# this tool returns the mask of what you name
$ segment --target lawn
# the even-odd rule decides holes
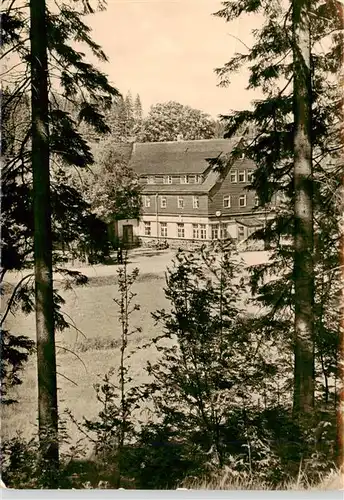
[[[89,418],[96,415],[98,409],[93,386],[111,367],[118,367],[119,359],[119,349],[120,325],[118,319],[118,307],[112,298],[118,296],[116,271],[118,266],[95,266],[81,269],[89,278],[89,285],[62,292],[66,302],[63,308],[66,318],[76,326],[57,334],[57,355],[60,414],[68,407],[79,421],[84,415]],[[154,324],[151,313],[160,308],[169,307],[163,292],[165,272],[173,257],[172,252],[164,252],[142,255],[133,252],[129,257],[129,270],[137,267],[141,270],[133,289],[137,295],[134,301],[140,305],[140,310],[134,312],[131,318],[132,328],[141,327],[143,332],[133,334],[130,340],[132,348],[146,343],[160,332],[159,326]],[[32,357],[25,370],[24,383],[15,391],[21,403],[9,408],[2,408],[2,437],[7,438],[20,431],[26,438],[34,432],[37,416],[36,358]],[[146,378],[144,368],[148,360],[152,361],[157,354],[154,348],[140,350],[133,356],[131,361],[132,375],[136,383],[143,382]],[[26,316],[19,313],[14,317],[9,317],[6,327],[15,333],[22,334],[35,338],[35,328],[34,315]],[[264,261],[268,255],[264,252],[243,254],[247,265]],[[9,278],[13,284],[19,277],[14,275]],[[78,436],[73,428],[73,438]],[[75,355],[65,349],[74,351]]]

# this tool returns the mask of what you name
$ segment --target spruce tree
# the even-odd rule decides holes
[[[339,3],[319,0],[306,5],[302,2],[295,2],[303,7],[302,15],[309,19],[309,32],[303,21],[300,30],[292,2],[285,3],[243,0],[223,2],[223,8],[215,14],[230,22],[248,14],[261,14],[264,18],[262,26],[254,31],[254,43],[246,53],[238,53],[222,68],[216,70],[223,85],[230,85],[230,75],[246,65],[249,69],[248,89],[260,88],[264,98],[254,101],[252,110],[233,111],[224,116],[227,137],[233,136],[240,129],[253,129],[255,133],[241,145],[247,156],[253,159],[258,166],[251,186],[258,192],[261,206],[270,209],[277,195],[278,205],[271,214],[264,230],[257,232],[255,237],[262,238],[272,246],[270,263],[252,268],[252,291],[267,309],[261,323],[263,330],[273,318],[288,319],[289,326],[285,324],[284,331],[276,330],[275,336],[284,336],[286,349],[295,347],[294,408],[309,412],[312,405],[312,386],[315,385],[316,414],[325,409],[329,416],[337,404],[336,383],[338,376],[336,361],[339,354],[339,252],[339,190],[341,179],[340,157],[343,145],[340,139],[340,94],[337,81],[341,63],[339,55],[342,49],[341,21],[337,11]],[[307,340],[300,351],[300,343],[294,343],[295,323],[300,320],[300,306],[307,302],[305,330]],[[294,212],[301,192],[307,213],[303,213],[304,223],[300,224],[300,211]],[[293,27],[297,38],[303,31],[302,53],[296,53],[298,48],[293,41]],[[304,292],[300,298],[300,270],[303,268]],[[296,146],[303,128],[303,148],[301,152]],[[304,169],[301,178],[297,165],[302,156]],[[312,110],[312,140],[310,145],[310,106]],[[293,78],[295,83],[302,96],[294,95]],[[307,418],[307,427],[312,427],[314,419]],[[312,77],[311,102],[309,102],[310,88],[310,77]],[[306,253],[300,254],[301,242]],[[309,389],[309,396],[304,397],[306,389]],[[295,235],[298,239],[296,248],[294,242]],[[304,61],[300,68],[300,56]],[[315,358],[313,372],[313,350]]]
[[[130,99],[120,96],[114,99],[110,107],[106,112],[106,122],[109,127],[109,134],[112,140],[118,143],[125,143],[130,140],[133,132],[133,121],[134,123],[132,103]],[[98,142],[100,137],[98,133]]]
[[[61,261],[61,251],[52,251],[61,239],[74,247],[84,235],[90,247],[99,248],[99,237],[94,239],[94,233],[98,231],[100,222],[90,213],[89,208],[77,192],[66,183],[60,168],[89,167],[94,160],[89,147],[78,131],[78,123],[85,122],[94,127],[98,133],[109,131],[99,110],[107,106],[118,92],[108,81],[106,76],[85,60],[85,56],[73,48],[74,41],[78,40],[85,44],[99,60],[106,61],[106,57],[100,46],[93,41],[90,35],[90,29],[83,21],[84,16],[95,11],[89,2],[77,1],[72,4],[56,3],[53,10],[42,0],[33,0],[19,9],[12,1],[3,12],[3,44],[5,48],[4,57],[15,55],[19,62],[11,66],[5,75],[8,82],[4,106],[7,119],[15,115],[16,110],[22,103],[31,102],[31,107],[19,135],[11,138],[10,145],[6,145],[3,171],[4,209],[3,216],[7,224],[3,244],[6,249],[5,257],[2,261],[1,280],[10,269],[22,270],[30,266],[28,258],[34,255],[36,290],[34,306],[30,294],[33,290],[25,289],[22,282],[14,290],[8,303],[8,312],[21,301],[23,309],[28,313],[34,307],[36,312],[38,369],[40,442],[45,462],[46,486],[56,487],[58,463],[58,422],[55,348],[54,331],[67,325],[59,310],[62,301],[52,283],[52,265]],[[66,276],[79,282],[85,282],[79,273],[60,269]],[[76,118],[60,104],[65,100],[78,110]],[[26,19],[30,19],[30,33]],[[30,85],[32,90],[30,99],[28,92]]]
[[[142,106],[141,99],[139,94],[137,94],[135,99],[134,106],[134,114],[135,124],[139,124],[141,121],[143,117],[143,111]]]
[[[314,319],[313,312],[314,294],[313,249],[313,194],[312,143],[312,121],[311,117],[312,99],[311,59],[310,8],[310,1],[293,0],[293,13],[292,27],[293,31],[293,96],[294,106],[293,110],[294,120],[294,212],[295,216],[294,231],[294,263],[295,303],[295,327],[294,350],[295,354],[294,383],[294,400],[293,409],[295,415],[312,412],[314,405]]]
[[[132,96],[130,91],[128,91],[124,101],[126,117],[126,137],[130,139],[132,137],[134,125],[134,106]]]
[[[48,114],[49,103],[48,98],[48,72],[45,0],[30,0],[30,7],[31,102],[32,124],[31,166],[33,177],[33,198],[34,232],[33,236],[34,248],[35,289],[36,333],[38,377],[38,412],[39,432],[42,456],[48,462],[53,475],[58,469],[59,463],[58,440],[58,414],[54,315],[53,296],[52,241],[51,226],[50,179],[49,123]],[[49,483],[49,487],[56,487],[57,484],[53,478]]]

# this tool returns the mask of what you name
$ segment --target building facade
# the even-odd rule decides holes
[[[130,233],[129,238],[138,239],[144,244],[153,240],[166,241],[170,244],[180,245],[182,241],[189,242],[202,242],[230,236],[239,242],[246,240],[255,229],[263,226],[268,216],[265,210],[260,209],[258,199],[254,192],[249,189],[255,167],[252,161],[243,157],[235,161],[230,167],[226,167],[220,172],[215,172],[211,160],[222,157],[231,152],[239,139],[212,139],[205,140],[147,143],[133,143],[129,163],[129,165],[139,177],[142,190],[142,214],[139,221],[119,221],[119,236]]]

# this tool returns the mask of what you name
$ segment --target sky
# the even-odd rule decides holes
[[[244,52],[248,49],[234,37],[237,37],[249,45],[252,41],[251,30],[259,25],[256,16],[247,16],[243,22],[226,23],[223,19],[210,15],[221,8],[221,2],[217,0],[108,0],[107,11],[90,16],[87,20],[93,31],[93,37],[103,48],[109,59],[109,63],[98,66],[108,74],[111,81],[123,95],[130,90],[134,97],[138,92],[141,98],[145,115],[152,104],[173,100],[203,110],[214,117],[228,112],[232,109],[243,109],[250,105],[251,98],[259,98],[259,95],[245,90],[247,83],[247,73],[240,73],[233,78],[232,83],[229,88],[219,88],[214,68],[223,66],[236,51]]]

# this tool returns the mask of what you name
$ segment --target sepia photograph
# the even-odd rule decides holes
[[[1,378],[0,485],[3,490],[197,490],[318,492],[344,489],[344,0],[4,0],[1,11],[1,244],[0,251],[1,323],[0,364]]]

